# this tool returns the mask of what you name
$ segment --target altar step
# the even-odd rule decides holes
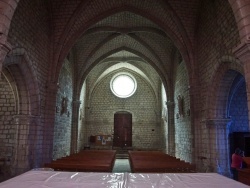
[[[128,150],[116,150],[116,159],[128,159],[129,157]]]

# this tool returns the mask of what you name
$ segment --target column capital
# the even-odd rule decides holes
[[[81,100],[73,100],[72,102],[73,106],[74,108],[74,106],[78,108],[79,108],[81,104]]]
[[[221,125],[226,127],[227,125],[231,120],[230,118],[221,118],[219,119],[207,119],[203,121],[206,125],[207,126],[211,127],[212,126],[219,126]]]
[[[30,124],[34,121],[40,121],[41,116],[25,115],[14,115],[13,118],[15,124]]]
[[[243,43],[242,43],[236,47],[233,51],[233,52],[238,59],[243,63],[248,62],[250,62],[249,59],[250,61],[250,39],[248,40],[247,40]]]
[[[8,42],[4,42],[6,43],[1,43],[0,46],[2,51],[3,49],[6,53],[6,54],[10,52],[12,49],[12,47],[10,43]]]
[[[165,103],[167,107],[174,107],[175,103],[172,101],[166,101]]]
[[[2,70],[2,68],[4,60],[7,54],[11,51],[11,47],[10,43],[6,42],[8,41],[2,42],[1,38],[0,40],[0,73]]]
[[[55,82],[47,82],[46,87],[50,92],[52,92],[57,93],[57,92],[60,87],[59,83]]]
[[[74,104],[81,104],[81,100],[75,100],[71,102]]]

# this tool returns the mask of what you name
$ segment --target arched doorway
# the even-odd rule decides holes
[[[114,114],[114,134],[113,143],[113,147],[117,147],[121,148],[128,147],[132,147],[132,114],[128,112],[121,111]]]

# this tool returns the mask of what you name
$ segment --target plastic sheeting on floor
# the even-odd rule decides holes
[[[110,188],[224,188],[222,187],[231,188],[245,188],[249,186],[243,184],[218,174],[214,173],[167,173],[159,174],[127,173],[103,173],[71,172],[52,171],[32,170],[4,182],[0,183],[0,188],[83,188],[103,188],[101,187]]]

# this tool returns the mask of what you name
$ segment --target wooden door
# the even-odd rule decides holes
[[[132,114],[127,112],[119,112],[114,114],[114,131],[113,146],[116,147],[131,147],[132,145]]]

